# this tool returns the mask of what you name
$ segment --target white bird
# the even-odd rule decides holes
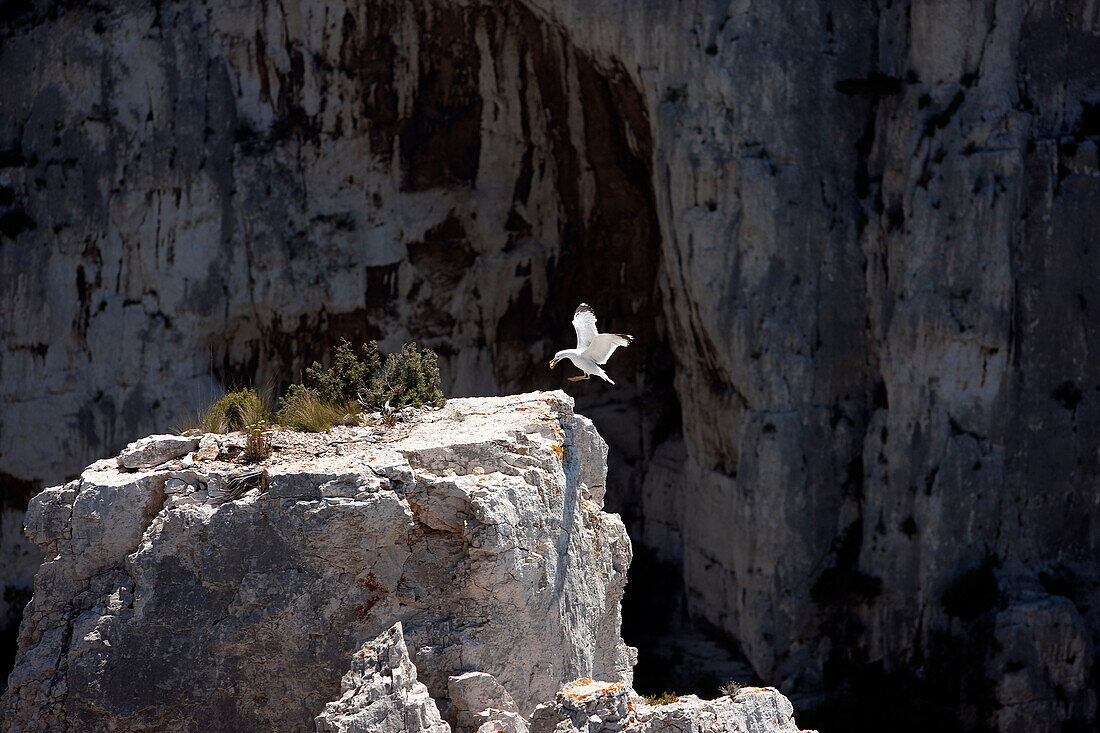
[[[585,373],[581,376],[569,377],[570,381],[586,380],[595,375],[615,385],[600,366],[606,364],[613,352],[620,346],[628,346],[633,340],[633,336],[622,334],[598,333],[596,325],[596,317],[590,305],[583,303],[577,307],[572,320],[577,336],[577,348],[558,351],[548,365],[552,370],[560,360],[567,358]]]

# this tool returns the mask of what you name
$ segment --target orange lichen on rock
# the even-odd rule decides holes
[[[581,678],[565,685],[559,693],[570,699],[583,702],[621,692],[624,688],[624,683],[620,682],[614,683],[597,681],[590,678]]]
[[[743,687],[738,691],[738,696],[746,694],[752,694],[767,693],[770,691],[766,688],[756,687]]]

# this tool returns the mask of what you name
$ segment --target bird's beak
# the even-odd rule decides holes
[[[549,365],[550,369],[554,369],[558,360],[554,359],[549,362]]]

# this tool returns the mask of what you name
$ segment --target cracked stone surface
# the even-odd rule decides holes
[[[494,713],[518,713],[516,704],[507,691],[493,676],[484,672],[475,671],[449,677],[448,690],[450,698],[450,708],[447,715],[457,733],[473,733],[495,717]]]
[[[134,731],[312,728],[317,711],[340,696],[339,681],[354,650],[400,620],[421,680],[445,708],[450,676],[478,670],[494,675],[523,713],[553,695],[561,680],[583,675],[612,680],[629,679],[635,653],[619,638],[621,597],[632,552],[622,522],[596,502],[606,467],[590,460],[607,449],[589,420],[573,413],[571,398],[553,391],[502,398],[452,399],[443,410],[425,411],[397,425],[388,437],[367,426],[318,435],[275,433],[273,455],[258,465],[245,466],[193,453],[150,470],[125,470],[114,459],[93,463],[75,482],[41,492],[30,504],[27,532],[46,555],[20,632],[20,652],[2,704],[11,731],[116,728]],[[241,470],[266,470],[269,484],[223,504],[211,497],[210,486]]]

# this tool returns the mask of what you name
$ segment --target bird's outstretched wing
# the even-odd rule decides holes
[[[587,349],[597,335],[596,318],[592,308],[588,305],[582,302],[577,308],[572,320],[578,339],[577,349],[583,351]]]
[[[622,334],[597,334],[592,340],[587,349],[582,353],[583,357],[589,359],[599,365],[605,364],[616,349],[621,346],[628,346],[633,340],[633,336]]]

